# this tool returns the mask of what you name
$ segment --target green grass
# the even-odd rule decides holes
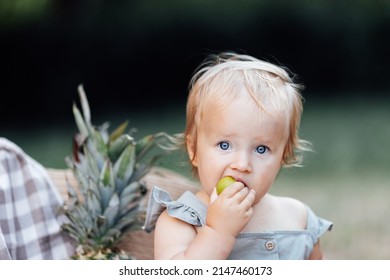
[[[390,212],[390,180],[389,171],[390,147],[390,110],[389,101],[357,101],[335,99],[319,102],[307,102],[301,125],[301,134],[303,138],[312,142],[315,152],[305,154],[304,168],[287,169],[282,171],[271,191],[275,194],[295,197],[307,203],[318,215],[334,222],[334,231],[325,234],[321,240],[326,256],[330,259],[390,259],[390,224],[387,219]],[[27,153],[46,167],[65,168],[64,158],[70,153],[71,141],[75,126],[71,124],[68,126],[35,128],[12,131],[4,131],[2,136],[10,139],[23,148]],[[157,112],[148,112],[123,114],[108,114],[104,116],[92,116],[93,123],[100,124],[104,121],[112,121],[114,127],[126,119],[130,120],[130,126],[138,128],[137,137],[160,131],[171,133],[181,132],[184,128],[184,108],[163,107]],[[166,157],[158,164],[177,171],[187,176],[191,176],[184,153],[177,153]]]
[[[330,259],[390,259],[390,224],[387,217],[390,212],[389,198],[390,194],[390,182],[388,176],[373,173],[371,174],[356,174],[352,177],[332,176],[320,176],[307,178],[303,176],[281,175],[272,190],[273,194],[295,197],[306,203],[314,210],[316,214],[333,222],[334,226],[330,233],[326,233],[320,238],[326,257]]]
[[[390,149],[388,148],[390,137],[390,101],[362,101],[354,103],[348,100],[333,100],[319,104],[305,104],[307,105],[302,122],[302,133],[304,137],[312,142],[314,147],[315,153],[311,153],[307,154],[306,168],[308,172],[314,174],[328,172],[335,173],[339,173],[352,176],[357,173],[375,171],[384,172],[388,172],[388,162],[390,158]]]

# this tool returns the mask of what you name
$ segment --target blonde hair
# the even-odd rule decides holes
[[[206,59],[197,69],[190,82],[186,113],[186,128],[183,134],[181,134],[181,143],[186,147],[189,136],[195,144],[197,137],[197,131],[204,106],[205,100],[214,99],[220,102],[227,101],[225,102],[233,101],[239,91],[235,90],[238,86],[244,86],[254,101],[263,111],[268,112],[267,107],[271,106],[286,114],[287,120],[289,123],[288,139],[284,152],[282,161],[283,167],[301,166],[303,158],[302,153],[311,149],[308,141],[300,139],[298,133],[301,116],[303,109],[303,99],[301,93],[303,86],[294,83],[293,79],[289,75],[288,70],[265,61],[260,60],[248,55],[238,54],[230,52],[226,52],[218,55],[213,55]],[[193,173],[197,177],[197,168],[193,166]],[[196,146],[194,143],[194,153],[193,157],[196,157]]]

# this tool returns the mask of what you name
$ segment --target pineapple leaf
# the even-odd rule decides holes
[[[78,88],[79,95],[80,97],[81,103],[84,119],[86,123],[87,127],[91,128],[92,127],[91,122],[91,118],[90,109],[83,86],[84,85],[79,85]]]
[[[112,168],[112,163],[108,160],[106,160],[102,168],[99,179],[104,184],[102,185],[109,188],[113,188],[115,183],[114,180],[114,174]]]
[[[115,231],[112,229],[109,230],[113,233],[111,233],[108,235],[106,234],[103,238],[102,236],[101,243],[105,245],[104,246],[108,247],[112,246],[115,242],[120,236],[122,233],[118,231]]]
[[[142,139],[138,141],[136,147],[137,161],[141,161],[142,158],[149,152],[154,145],[155,136],[153,135],[147,135],[142,138]]]
[[[108,205],[111,198],[115,190],[114,179],[112,167],[112,165],[110,161],[106,160],[102,168],[100,176],[98,185],[98,189],[100,194],[102,208],[104,209],[109,206]]]
[[[95,217],[101,215],[102,213],[102,209],[98,196],[94,191],[93,189],[89,189],[86,196],[86,203],[88,210],[89,214],[90,212],[91,217]]]
[[[73,104],[73,112],[78,129],[81,136],[81,141],[83,141],[87,138],[89,134],[88,129],[79,110],[75,104]]]
[[[107,219],[103,215],[99,215],[98,217],[97,215],[97,226],[100,227],[105,224]]]
[[[111,198],[109,202],[109,205],[107,206],[112,207],[118,207],[119,205],[119,201],[120,203],[119,197],[117,193],[114,193]]]
[[[138,181],[134,181],[129,184],[129,185],[125,187],[121,194],[120,193],[121,197],[122,197],[126,196],[132,193],[139,193],[142,188],[143,188],[142,184]]]
[[[97,160],[93,155],[91,151],[85,146],[83,150],[84,150],[85,161],[86,163],[85,170],[81,170],[84,175],[89,177],[96,181],[99,177],[99,166],[97,162]]]
[[[118,158],[119,156],[124,150],[128,145],[133,144],[134,146],[134,139],[130,136],[127,134],[123,134],[110,143],[108,150],[108,155],[111,161],[112,160],[114,163]]]
[[[129,204],[135,200],[139,199],[142,195],[142,191],[140,190],[144,187],[138,181],[134,181],[134,182],[127,186],[122,192],[120,196],[120,206],[121,214],[128,208]]]
[[[132,181],[137,181],[141,179],[143,177],[149,172],[151,168],[155,163],[162,155],[155,155],[147,162],[145,162],[139,163],[136,169],[136,173],[135,171],[132,178]]]
[[[132,217],[129,216],[131,215],[127,215],[123,217],[116,223],[115,228],[116,229],[122,232],[125,232],[124,229],[129,227],[134,224],[134,223],[136,220],[136,218]]]
[[[101,169],[106,158],[106,153],[107,149],[106,144],[103,138],[102,131],[94,130],[89,138],[89,142],[88,140],[84,148],[86,148],[89,152],[89,156],[93,158],[95,160],[92,164],[98,168],[99,169]]]
[[[105,238],[106,239],[111,239],[106,241],[110,242],[112,243],[114,243],[112,242],[119,238],[122,233],[121,231],[115,228],[110,228],[112,229],[109,229],[103,238],[103,242]]]
[[[107,229],[111,228],[114,225],[119,212],[119,199],[117,194],[115,192],[114,194],[110,200],[109,205],[104,211],[103,216],[107,219],[105,225]]]
[[[126,184],[130,179],[133,174],[136,161],[135,152],[135,147],[133,143],[130,143],[125,149],[119,157],[117,161],[115,163],[113,168],[115,173],[117,186],[117,191],[120,193],[126,185]]]
[[[85,234],[84,230],[84,226],[80,223],[79,219],[75,216],[75,214],[68,211],[66,214],[66,216],[70,221],[70,223],[68,224],[63,224],[62,227],[65,230],[69,232],[70,231],[80,240],[84,240]]]
[[[66,177],[67,192],[69,200],[70,199],[77,199],[78,196],[74,186],[71,185],[68,178]]]
[[[126,129],[128,125],[128,120],[127,120],[124,122],[113,131],[110,135],[109,141],[112,142],[114,141],[121,136],[124,135]]]
[[[72,239],[80,243],[84,243],[85,242],[83,238],[83,233],[77,230],[77,228],[76,228],[70,224],[64,224],[61,226],[61,230],[67,232]]]

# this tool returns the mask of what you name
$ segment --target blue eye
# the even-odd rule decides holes
[[[261,145],[262,146],[259,146],[256,148],[256,152],[260,154],[263,154],[267,152],[268,150],[269,149],[265,146]]]
[[[224,150],[228,150],[230,146],[231,145],[227,142],[221,142],[217,145],[221,148],[220,149]]]

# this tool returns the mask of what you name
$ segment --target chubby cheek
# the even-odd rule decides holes
[[[198,168],[199,176],[199,180],[202,186],[204,191],[209,195],[212,193],[216,185],[216,184],[220,178],[219,171],[218,173],[215,169],[214,171],[206,166],[200,165],[201,166],[205,168]]]
[[[255,199],[254,204],[258,203],[268,192],[270,190],[272,183],[266,182],[267,181],[262,181],[259,185],[255,187],[256,195]]]
[[[274,166],[264,169],[263,168],[264,172],[262,172],[256,176],[257,178],[256,180],[258,183],[254,188],[256,192],[256,202],[260,201],[263,196],[267,193],[268,193],[276,179],[281,167],[281,164],[276,165]]]
[[[201,145],[198,145],[198,151],[195,162],[198,172],[199,180],[205,192],[210,195],[213,191],[218,181],[223,175],[226,165],[226,164],[219,156],[215,156],[215,152],[211,149],[206,148]]]

